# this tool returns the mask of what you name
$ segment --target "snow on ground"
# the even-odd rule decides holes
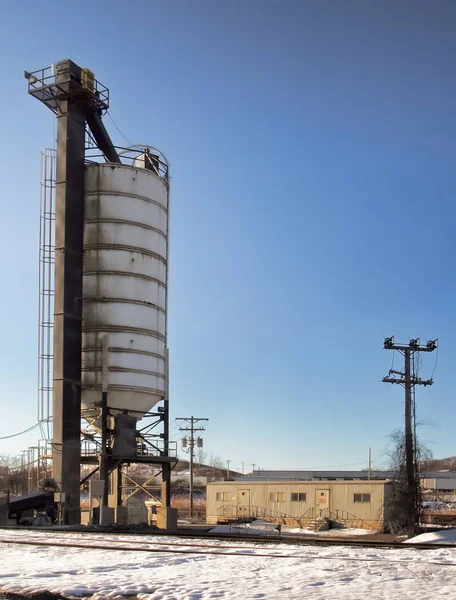
[[[456,544],[456,528],[445,528],[447,529],[425,533],[419,535],[402,543],[411,544],[427,543],[432,544]]]
[[[45,590],[71,597],[90,596],[97,599],[133,597],[146,600],[229,600],[276,599],[375,600],[409,600],[417,598],[456,598],[456,549],[438,548],[434,550],[366,548],[345,546],[331,547],[299,546],[294,545],[212,540],[154,536],[133,536],[129,535],[0,530],[0,587],[0,592]],[[14,542],[32,540],[54,543],[72,542],[87,545],[83,548],[10,544],[1,543],[11,538]],[[94,545],[157,549],[158,553],[90,548]],[[185,551],[194,553],[163,553],[166,548],[179,552]],[[204,545],[211,545],[213,554],[205,553]],[[230,548],[215,548],[222,545]]]

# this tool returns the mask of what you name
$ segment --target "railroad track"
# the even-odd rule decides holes
[[[66,536],[58,537],[53,535],[52,539],[39,538],[31,539],[26,539],[22,537],[0,538],[0,544],[11,545],[42,546],[56,548],[78,548],[86,550],[120,551],[125,552],[138,552],[154,554],[178,554],[232,556],[250,558],[263,558],[305,560],[339,560],[347,562],[382,563],[392,563],[405,565],[412,564],[417,565],[417,560],[388,558],[387,556],[346,556],[309,554],[270,552],[268,548],[260,548],[261,541],[255,547],[249,547],[244,544],[238,545],[217,545],[209,544],[169,542],[140,542],[132,540],[113,541],[105,538],[94,540],[75,540],[71,541],[65,540]],[[425,564],[452,567],[456,567],[456,556],[454,563],[446,560],[420,560],[418,564]],[[414,545],[402,547],[412,549]],[[434,550],[441,547],[432,546]]]
[[[299,537],[295,535],[273,535],[218,534],[187,532],[171,533],[154,531],[128,531],[105,529],[90,530],[84,529],[66,529],[46,528],[0,527],[0,531],[17,532],[29,531],[33,539],[38,545],[68,545],[68,536],[77,534],[92,538],[90,546],[84,545],[74,547],[96,548],[93,544],[94,540],[109,544],[101,549],[112,549],[112,536],[127,536],[148,537],[147,541],[141,542],[134,540],[123,539],[120,545],[126,550],[135,550],[132,545],[144,544],[156,546],[158,550],[149,550],[159,552],[161,548],[172,546],[186,548],[206,547],[218,549],[231,549],[236,548],[248,550],[257,549],[259,545],[266,545],[270,544],[325,547],[334,546],[343,546],[377,548],[392,548],[402,550],[434,550],[438,548],[451,548],[456,550],[456,544],[404,544],[397,541],[375,540],[361,540],[349,538]],[[207,544],[187,543],[175,541],[169,542],[161,542],[150,538],[169,537],[176,539],[220,540],[240,543],[240,546]],[[53,533],[52,540],[60,540],[58,544],[44,540],[34,535],[38,533]],[[19,537],[0,538],[0,543],[28,543]],[[255,544],[255,546],[248,548],[248,543]],[[143,551],[138,545],[136,551]]]

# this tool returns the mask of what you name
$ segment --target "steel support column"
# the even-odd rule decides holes
[[[64,524],[76,524],[80,522],[80,477],[81,365],[82,309],[82,281],[84,190],[85,126],[84,106],[72,98],[72,88],[80,78],[80,68],[68,59],[57,64],[57,83],[61,82],[64,93],[58,101],[57,126],[56,207],[55,288],[54,323],[54,363],[53,474],[60,488],[65,493],[62,514]]]
[[[164,456],[169,456],[169,351],[166,347],[165,369],[166,375],[166,388],[165,386],[166,395],[164,402],[163,426],[164,432],[163,431],[164,445]],[[163,506],[170,507],[171,505],[171,465],[164,463],[162,467],[162,485],[161,500]]]

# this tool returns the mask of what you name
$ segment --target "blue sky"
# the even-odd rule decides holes
[[[23,70],[35,70],[67,57],[91,69],[111,91],[111,114],[127,139],[160,147],[171,162],[172,235],[170,281],[171,417],[209,417],[204,450],[230,460],[233,468],[254,463],[266,469],[365,465],[369,445],[373,448],[374,464],[381,465],[389,433],[402,424],[402,388],[380,383],[391,365],[391,353],[382,350],[384,336],[395,334],[398,340],[440,338],[440,347],[434,387],[418,391],[419,415],[427,423],[420,431],[436,456],[456,455],[453,389],[456,281],[454,264],[456,97],[454,75],[456,4],[450,0],[243,1],[217,2],[199,0],[79,2],[78,6],[50,0],[44,3],[22,1],[0,6],[0,43],[2,74],[0,159],[3,167],[2,217],[0,221],[2,345],[0,367],[1,437],[36,423],[37,265],[40,149],[53,144],[53,115],[27,94]],[[36,442],[35,434],[0,442],[0,453],[16,452]],[[432,374],[436,355],[425,357],[422,376]],[[106,123],[116,144],[125,143],[108,118]]]

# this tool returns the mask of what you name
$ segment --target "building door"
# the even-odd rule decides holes
[[[325,509],[329,510],[330,492],[328,489],[316,489],[316,516],[320,515]]]
[[[250,489],[238,489],[237,495],[239,516],[250,516]]]

